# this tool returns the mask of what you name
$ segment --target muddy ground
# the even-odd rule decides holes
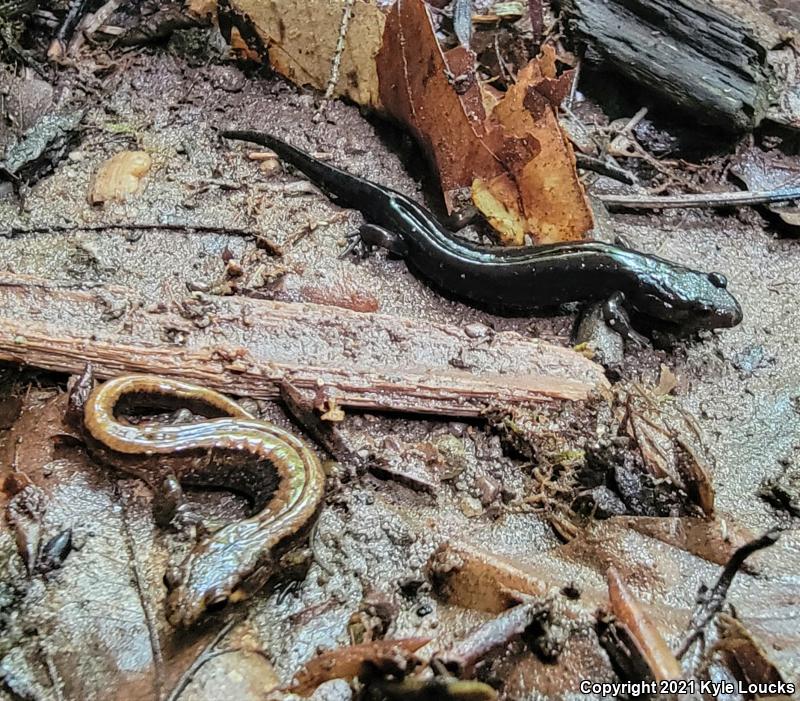
[[[1,524],[3,630],[0,697],[49,699],[168,698],[172,699],[261,698],[277,677],[284,684],[316,651],[352,642],[355,631],[388,625],[387,637],[430,636],[430,650],[444,647],[492,614],[448,604],[432,589],[424,565],[443,542],[486,549],[558,587],[571,583],[587,594],[571,620],[574,628],[557,661],[543,661],[532,652],[512,646],[483,675],[511,698],[580,698],[579,679],[608,680],[615,676],[591,629],[594,596],[603,597],[606,568],[612,563],[654,615],[673,646],[681,639],[699,585],[714,582],[719,566],[614,522],[597,521],[565,547],[543,514],[521,506],[532,483],[527,461],[507,450],[486,423],[384,415],[348,415],[339,430],[354,451],[368,447],[406,470],[424,473],[434,493],[414,489],[414,483],[330,463],[329,495],[312,539],[313,561],[303,581],[269,588],[235,611],[209,618],[191,633],[175,634],[163,619],[163,574],[169,554],[187,546],[177,535],[154,528],[147,488],[90,461],[78,442],[61,438],[65,377],[13,378],[2,455],[2,471],[22,470],[46,493],[45,538],[71,526],[77,546],[60,569],[47,576],[26,577],[8,523]],[[10,190],[0,205],[0,228],[74,224],[77,230],[0,236],[0,269],[60,282],[122,286],[134,290],[151,304],[177,304],[223,280],[228,257],[241,261],[246,279],[279,301],[309,301],[457,325],[479,323],[569,346],[573,318],[500,318],[443,298],[409,273],[403,262],[377,254],[362,261],[336,258],[361,215],[340,210],[293,173],[262,171],[243,145],[219,143],[215,127],[268,128],[354,172],[422,199],[423,160],[397,132],[367,119],[354,107],[334,102],[317,118],[315,97],[272,77],[246,75],[234,65],[195,67],[164,53],[133,53],[86,94],[73,79],[60,85],[52,99],[87,108],[79,140],[64,163],[25,194],[23,210]],[[726,275],[745,312],[743,324],[666,351],[630,348],[617,375],[654,385],[664,364],[678,378],[678,400],[699,419],[713,460],[718,522],[724,531],[757,533],[792,520],[756,495],[764,482],[777,477],[800,457],[800,311],[800,249],[750,210],[738,213],[676,212],[608,217],[608,227],[639,249]],[[800,681],[800,535],[789,529],[775,547],[752,558],[752,571],[736,580],[728,598],[787,680]],[[127,147],[148,150],[155,163],[142,192],[126,204],[94,208],[85,201],[92,175],[104,158]],[[82,231],[80,225],[132,223],[239,227],[259,232],[284,250],[280,259],[269,255],[248,236],[159,229]],[[278,402],[258,402],[257,411],[287,428],[301,433]],[[229,497],[193,495],[227,516],[243,507]],[[349,699],[353,692],[339,680],[323,686],[314,698]],[[221,630],[227,633],[222,653],[190,666]],[[375,600],[391,612],[384,624],[374,622]],[[8,106],[20,84],[11,79]]]

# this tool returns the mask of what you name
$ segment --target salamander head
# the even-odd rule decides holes
[[[252,524],[245,521],[230,524],[201,540],[186,557],[179,567],[171,567],[163,578],[168,590],[166,602],[167,619],[174,627],[187,627],[192,625],[206,612],[211,613],[222,610],[229,604],[244,600],[264,582],[261,573],[263,564],[259,548],[247,547],[252,540]]]
[[[639,312],[687,331],[707,330],[737,326],[742,321],[742,311],[738,302],[728,290],[726,277],[718,272],[705,273],[671,264],[658,266],[652,273],[639,279],[639,285],[630,294],[630,300],[634,308]]]

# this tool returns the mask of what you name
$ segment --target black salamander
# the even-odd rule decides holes
[[[557,307],[570,302],[605,302],[603,309],[607,322],[625,337],[643,340],[630,326],[629,311],[644,316],[648,321],[665,322],[674,331],[686,332],[735,326],[743,319],[740,305],[727,289],[727,279],[718,272],[703,273],[633,249],[597,241],[583,241],[519,247],[482,246],[467,241],[443,227],[432,213],[407,196],[327,164],[267,133],[234,130],[220,132],[225,138],[252,142],[267,147],[306,176],[338,205],[359,210],[367,221],[358,234],[364,245],[382,247],[404,258],[410,266],[435,286],[462,299],[497,311],[524,312]]]

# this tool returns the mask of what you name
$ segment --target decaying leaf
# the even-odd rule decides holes
[[[143,151],[124,151],[116,154],[102,164],[94,178],[88,199],[91,204],[100,204],[110,201],[126,201],[129,196],[138,192],[140,188],[142,179],[150,170],[152,163],[150,155]]]
[[[684,489],[692,501],[709,517],[714,515],[714,490],[712,481],[710,460],[704,445],[702,431],[694,418],[675,400],[668,396],[656,396],[637,383],[627,388],[627,394],[620,403],[619,417],[622,430],[635,442],[651,475],[657,479],[669,479],[677,488]]]
[[[43,491],[34,484],[30,480],[24,472],[14,472],[7,476],[3,485],[3,491],[11,497],[6,505],[5,514],[9,524],[14,531],[17,548],[29,575],[34,571],[40,547],[42,534],[42,522],[46,506],[46,497]]]
[[[323,653],[312,659],[299,670],[286,690],[303,697],[309,697],[318,686],[327,681],[335,679],[351,679],[359,675],[366,666],[376,670],[384,670],[390,673],[409,670],[416,664],[414,652],[430,642],[430,638],[417,637],[413,638],[375,641],[358,645],[340,647]]]
[[[612,567],[607,571],[608,590],[612,611],[620,624],[624,625],[642,657],[646,662],[655,680],[681,679],[682,671],[680,665],[662,636],[654,624],[627,587],[617,571]]]
[[[236,14],[251,25],[267,48],[269,61],[273,68],[298,85],[307,85],[324,90],[331,74],[331,68],[339,37],[342,18],[347,0],[328,0],[310,3],[306,0],[230,0],[229,4]],[[375,62],[383,34],[385,15],[374,0],[354,0],[342,52],[338,80],[333,95],[346,97],[363,106],[378,108],[378,79]]]
[[[621,525],[695,555],[715,564],[724,565],[730,558],[734,551],[753,539],[754,534],[734,521],[717,515],[714,519],[686,517],[615,516],[609,519],[609,523]]]
[[[743,622],[724,612],[719,614],[716,625],[719,636],[714,645],[709,651],[709,656],[718,656],[735,678],[745,683],[775,683],[784,681],[783,677],[775,663],[771,660],[769,654],[763,645],[754,638]]]
[[[434,552],[427,565],[428,575],[438,596],[450,604],[490,613],[499,613],[520,602],[519,594],[542,598],[559,589],[564,584],[551,575],[546,579],[537,572],[522,568],[510,560],[469,544],[445,543]],[[583,597],[586,602],[601,601],[588,591]]]
[[[473,55],[461,45],[443,54],[424,3],[419,0],[398,0],[387,15],[383,44],[377,58],[381,102],[386,112],[411,128],[437,169],[448,210],[452,210],[461,190],[470,188],[474,202],[499,233],[504,244],[523,244],[527,233],[539,242],[578,239],[592,226],[592,215],[575,171],[573,152],[558,124],[554,109],[569,87],[570,76],[556,78],[554,54],[549,51],[520,70],[517,82],[499,101],[494,93],[485,93],[476,74]]]
[[[490,204],[492,199],[514,214],[516,225],[509,229],[499,229],[504,242],[523,244],[526,232],[542,243],[580,238],[593,224],[592,216],[576,173],[573,151],[558,122],[555,109],[568,92],[572,78],[571,73],[556,77],[555,54],[551,47],[546,47],[539,61],[532,61],[519,72],[516,82],[491,112],[490,119],[498,121],[504,134],[504,150],[508,155],[502,158],[507,171],[481,187],[483,200]],[[530,159],[518,158],[513,150],[508,153],[509,146],[534,141],[538,146]],[[518,201],[507,199],[509,191],[518,195]],[[473,181],[473,197],[478,186]]]

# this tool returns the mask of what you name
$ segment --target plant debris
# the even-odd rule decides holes
[[[101,204],[111,201],[123,202],[139,191],[142,185],[142,180],[150,171],[152,164],[152,160],[149,154],[143,151],[124,151],[114,155],[101,165],[94,179],[88,198],[91,204]]]
[[[4,159],[0,165],[0,170],[6,177],[31,185],[52,171],[65,156],[78,136],[78,128],[84,116],[81,111],[68,114],[47,114],[41,117],[21,138],[16,144],[7,147]]]
[[[304,697],[310,696],[321,683],[334,679],[351,679],[360,675],[387,674],[403,676],[414,669],[418,662],[413,653],[430,642],[430,638],[407,638],[409,639],[383,640],[337,648],[319,655],[311,660],[296,674],[286,690]]]

